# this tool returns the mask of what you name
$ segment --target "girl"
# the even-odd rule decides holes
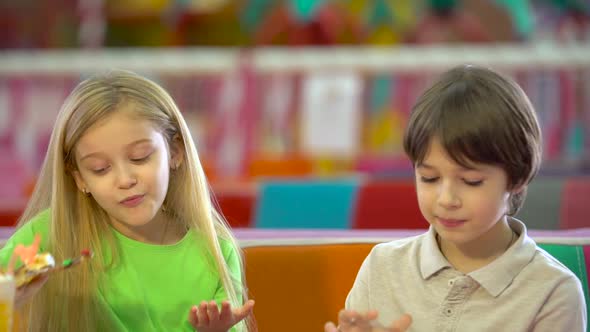
[[[38,183],[15,233],[0,253],[0,258],[5,265],[17,243],[30,244],[37,233],[42,235],[41,249],[53,254],[58,262],[78,255],[83,248],[91,248],[95,258],[77,268],[43,277],[18,291],[16,304],[21,306],[23,322],[33,331],[195,331],[203,332],[248,330],[242,320],[251,314],[254,301],[246,301],[247,290],[243,282],[241,257],[236,241],[220,215],[212,206],[207,182],[188,128],[180,112],[168,93],[152,81],[127,71],[114,71],[85,80],[79,84],[66,100],[57,118]]]
[[[377,245],[364,262],[346,301],[346,308],[339,316],[339,331],[559,331],[586,332],[586,311],[581,284],[575,275],[559,262],[537,246],[527,234],[525,225],[513,217],[522,205],[528,184],[536,174],[541,162],[541,133],[535,113],[526,95],[514,81],[490,70],[471,66],[462,66],[448,71],[419,98],[411,114],[404,138],[404,148],[415,168],[417,198],[421,212],[431,226],[428,232],[417,237]],[[334,324],[328,322],[325,331],[336,331]]]

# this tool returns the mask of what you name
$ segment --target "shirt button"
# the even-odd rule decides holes
[[[454,282],[455,281],[451,279],[451,280],[448,281],[448,285],[451,286],[453,286]]]
[[[453,314],[453,310],[451,309],[445,309],[444,313],[445,313],[446,316],[451,316]]]

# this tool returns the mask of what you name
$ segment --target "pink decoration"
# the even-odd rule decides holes
[[[37,234],[34,239],[33,243],[29,246],[25,246],[21,244],[17,245],[14,251],[13,255],[17,255],[26,266],[34,262],[36,256],[39,250],[40,240],[41,242],[41,237]]]

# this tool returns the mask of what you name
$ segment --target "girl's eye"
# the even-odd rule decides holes
[[[93,173],[99,175],[103,174],[107,171],[108,167],[104,167],[106,168],[94,169],[92,171]]]
[[[147,156],[140,158],[131,158],[130,160],[133,162],[139,163],[147,161],[149,159],[150,155],[147,155]]]
[[[427,177],[421,176],[420,179],[422,182],[427,183],[433,183],[437,181],[438,179],[438,177]]]
[[[471,186],[480,186],[483,182],[483,180],[469,181],[464,179],[463,181],[468,185]]]

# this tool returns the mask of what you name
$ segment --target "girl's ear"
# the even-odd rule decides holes
[[[178,169],[184,160],[184,145],[179,135],[175,134],[170,145],[170,169]]]
[[[76,170],[72,170],[71,173],[79,190],[86,194],[88,190],[87,187],[87,186],[80,173],[77,169]]]

